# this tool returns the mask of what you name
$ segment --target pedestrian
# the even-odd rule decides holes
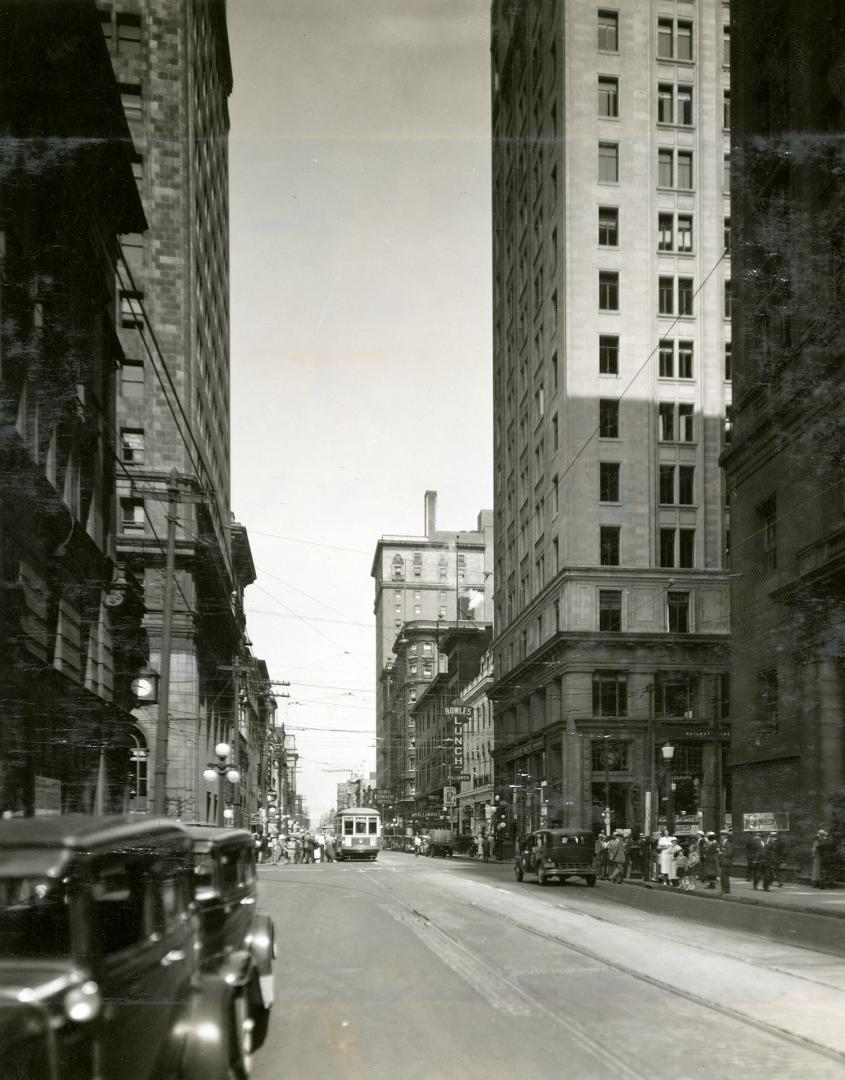
[[[304,853],[302,839],[301,835],[294,838],[294,863],[299,864],[303,862],[303,857]]]
[[[749,833],[746,837],[745,851],[746,855],[746,881],[750,882],[752,879],[752,871],[760,841],[759,834],[753,833]]]
[[[415,857],[419,857],[422,845],[422,841],[419,834],[415,834],[413,840],[414,851]]]
[[[622,831],[625,854],[625,861],[623,869],[623,880],[630,877],[632,861],[635,846],[635,842],[633,838],[631,829],[626,829]]]
[[[623,880],[626,857],[625,844],[622,830],[616,829],[607,846],[607,858],[610,870],[609,880],[613,883],[619,883]]]
[[[599,833],[596,839],[594,849],[595,856],[598,864],[600,878],[605,881],[608,877],[608,839],[605,833]]]
[[[769,891],[771,879],[771,873],[769,861],[770,853],[760,834],[755,833],[755,844],[753,848],[752,877],[753,890],[758,890],[758,885],[762,883],[763,891]]]
[[[833,886],[835,848],[832,840],[826,830],[820,829],[817,833],[812,846],[812,856],[811,885],[816,888],[828,888]]]
[[[784,844],[782,839],[776,831],[772,831],[769,835],[765,842],[768,854],[768,863],[772,880],[778,887],[782,887],[782,866],[784,859]]]
[[[722,896],[731,893],[730,876],[733,860],[733,846],[732,837],[729,831],[723,830],[720,834],[720,839],[717,857],[720,879],[720,888]]]
[[[483,860],[485,863],[489,862],[491,851],[491,846],[490,837],[485,833],[482,837],[482,844]]]
[[[321,834],[317,834],[313,839],[312,857],[315,864],[322,864],[322,853],[323,851]]]
[[[671,873],[672,860],[671,849],[674,842],[675,838],[668,835],[667,831],[664,827],[660,832],[657,842],[656,848],[657,868],[657,878],[660,883],[669,885]]]
[[[326,859],[329,864],[335,861],[335,854],[334,837],[330,834],[328,834],[325,839],[325,846],[324,850]]]
[[[703,845],[699,843],[699,853],[703,870],[702,875],[706,888],[715,890],[718,873],[718,843],[713,831],[707,833]]]
[[[692,877],[690,873],[689,862],[687,849],[679,843],[672,848],[673,852],[674,874],[677,880],[679,889],[683,891],[690,891],[694,889],[694,885]]]

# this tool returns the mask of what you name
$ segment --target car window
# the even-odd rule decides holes
[[[239,870],[240,882],[242,886],[249,886],[255,881],[255,861],[254,848],[250,847],[241,848]]]
[[[58,956],[70,952],[69,889],[65,883],[39,878],[0,878],[0,956]]]
[[[350,818],[346,818],[343,822],[343,830],[345,835],[352,835],[354,830],[354,821]]]
[[[377,834],[378,823],[377,819],[370,819],[368,823],[368,830],[369,834],[373,835]]]
[[[367,818],[355,818],[355,834],[365,834],[367,831]]]
[[[91,886],[93,939],[95,951],[104,954],[114,953],[139,943],[155,929],[154,897],[140,863],[118,862],[109,861],[94,868]]]
[[[212,855],[208,852],[194,852],[194,874],[195,890],[198,897],[206,895],[214,889],[214,861]]]
[[[229,852],[221,853],[219,861],[221,884],[223,891],[226,892],[237,889],[239,882],[238,851]]]
[[[190,901],[189,879],[187,874],[181,873],[162,879],[159,883],[160,907],[160,922],[159,929],[170,930],[177,924],[180,918],[187,909]]]

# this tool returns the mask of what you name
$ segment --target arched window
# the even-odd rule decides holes
[[[394,579],[404,579],[404,562],[401,556],[397,553],[393,558],[392,562],[393,574]]]

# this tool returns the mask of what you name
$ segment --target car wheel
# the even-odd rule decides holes
[[[234,996],[230,1016],[230,1075],[233,1080],[247,1080],[251,1073],[254,1022],[249,1009],[246,991],[241,991]]]
[[[537,874],[538,884],[541,886],[546,886],[549,884],[549,880],[542,865],[543,864],[539,864],[537,870]]]
[[[524,877],[522,868],[518,863],[514,863],[514,874],[516,882],[522,882]]]
[[[586,882],[589,887],[594,887],[596,884],[596,876],[592,875],[586,877]]]

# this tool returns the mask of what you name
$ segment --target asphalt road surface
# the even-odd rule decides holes
[[[274,917],[279,945],[275,1006],[266,1045],[252,1059],[256,1080],[494,1080],[530,1077],[674,1080],[717,1078],[845,1078],[845,958],[748,933],[712,927],[642,910],[633,895],[643,891],[601,882],[591,889],[577,879],[543,888],[532,881],[517,885],[508,866],[381,852],[377,863],[260,867],[261,906]]]

